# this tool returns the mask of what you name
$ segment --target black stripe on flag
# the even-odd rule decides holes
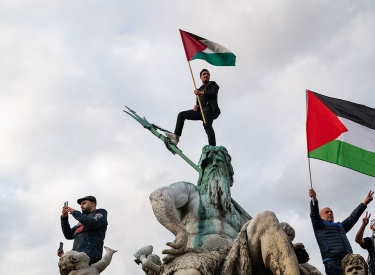
[[[182,31],[188,34],[197,40],[201,41],[202,40],[208,40],[204,38],[203,38],[189,32],[185,31]]]
[[[364,105],[358,104],[344,100],[334,98],[326,96],[313,92],[314,95],[330,109],[333,113],[339,117],[345,118],[354,122],[375,130],[375,109],[368,107]]]

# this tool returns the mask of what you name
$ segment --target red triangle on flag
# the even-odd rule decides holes
[[[321,101],[316,97],[312,91],[307,90],[307,120],[306,124],[307,140],[308,153],[318,148],[335,139],[348,130],[345,126],[331,110]]]
[[[188,61],[191,61],[194,56],[199,52],[205,51],[204,50],[208,47],[205,45],[200,41],[199,41],[197,36],[188,32],[186,32],[180,29],[180,33],[185,51],[186,55]]]

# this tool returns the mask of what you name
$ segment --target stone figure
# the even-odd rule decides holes
[[[293,247],[299,262],[300,272],[301,275],[323,275],[317,268],[307,262],[310,260],[309,255],[305,249],[304,245],[301,243],[295,243],[297,244],[293,244]],[[291,241],[293,241],[295,237],[295,231],[288,223],[284,222],[280,223],[280,224],[283,230],[287,235]]]
[[[93,264],[89,265],[90,258],[83,252],[69,251],[63,254],[59,260],[58,267],[59,265],[60,273],[62,275],[99,275],[110,263],[112,259],[113,254],[118,251],[105,246],[104,247],[106,252],[102,259],[97,262]]]
[[[368,275],[368,266],[366,262],[361,255],[357,254],[348,254],[342,259],[341,264],[343,272],[343,275]]]
[[[146,275],[159,275],[160,273],[160,265],[162,264],[160,259],[158,255],[154,254],[151,254],[154,248],[150,245],[138,249],[133,255],[137,258],[134,261],[138,264],[142,264],[142,268],[145,272]]]
[[[208,145],[203,148],[199,164],[201,168],[197,186],[187,182],[176,182],[169,186],[157,189],[150,195],[150,199],[154,213],[158,221],[175,235],[175,241],[166,243],[172,248],[162,251],[168,255],[162,259],[164,263],[159,271],[163,275],[214,275],[218,274],[229,275],[237,275],[264,274],[268,272],[275,274],[294,275],[299,274],[299,264],[290,239],[283,230],[274,213],[270,211],[265,211],[256,215],[250,222],[231,204],[231,195],[230,188],[233,184],[233,169],[231,163],[231,158],[224,146],[212,146]]]

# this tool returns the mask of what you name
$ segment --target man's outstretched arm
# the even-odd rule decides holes
[[[352,212],[350,216],[343,221],[342,224],[345,230],[345,232],[348,232],[355,224],[363,213],[367,207],[368,204],[373,200],[373,196],[374,192],[370,190],[365,199],[362,204],[361,202],[356,209]]]
[[[68,212],[77,220],[86,227],[93,229],[99,228],[108,224],[107,219],[107,213],[104,209],[100,209],[93,217],[91,216],[86,215],[70,207],[66,207],[67,212]]]
[[[96,214],[92,217],[84,214],[76,210],[72,214],[74,218],[81,222],[84,226],[94,229],[99,228],[108,224],[107,220],[107,216],[106,211],[101,211]]]
[[[192,184],[185,182],[179,182],[167,187],[158,188],[150,194],[150,200],[155,216],[159,222],[176,236],[175,242],[168,242],[167,245],[171,247],[171,249],[167,249],[162,252],[164,254],[169,254],[163,260],[164,262],[168,262],[174,259],[178,255],[184,252],[187,244],[188,236],[186,230],[180,220],[176,209],[183,207],[188,203],[192,188],[196,188]]]

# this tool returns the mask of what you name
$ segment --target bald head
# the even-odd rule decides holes
[[[334,220],[334,216],[332,211],[329,207],[325,207],[320,210],[320,215],[321,219],[323,219],[325,221],[329,222],[333,222]]]

